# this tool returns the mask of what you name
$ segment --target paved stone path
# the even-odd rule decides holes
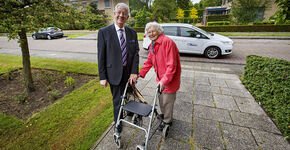
[[[156,132],[149,142],[148,150],[188,150],[192,149],[199,150],[208,149],[217,150],[221,149],[234,150],[252,150],[256,149],[269,150],[283,150],[290,149],[289,143],[285,140],[276,126],[241,83],[238,75],[213,72],[204,72],[185,69],[183,64],[182,75],[182,80],[181,87],[178,92],[174,108],[174,120],[173,125],[170,129],[168,137],[165,140],[160,132]],[[122,149],[131,150],[136,149],[136,145],[144,142],[145,138],[144,131],[139,130],[125,124],[121,136],[121,140],[123,145]],[[152,101],[155,89],[155,74],[151,68],[145,79],[138,80],[137,87],[148,101]],[[97,142],[92,149],[97,150],[112,150],[117,149],[113,139],[113,127],[111,126]],[[148,125],[148,119],[145,117],[144,125]]]

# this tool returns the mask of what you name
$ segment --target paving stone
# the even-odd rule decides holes
[[[207,78],[212,77],[216,77],[216,74],[218,73],[206,72],[196,71],[195,73],[196,79],[197,79],[201,77],[209,77]]]
[[[200,77],[195,79],[195,83],[193,84],[198,84],[211,86],[210,85],[210,83],[208,77]]]
[[[215,93],[221,94],[221,92],[219,88],[219,87],[210,86],[208,85],[204,85],[196,84],[194,88],[195,91],[202,91],[206,92]]]
[[[181,82],[180,87],[178,91],[180,92],[191,93],[193,89],[193,83],[191,82]]]
[[[188,70],[182,70],[181,73],[181,77],[188,77],[193,79],[194,77],[194,71]]]
[[[145,80],[149,81],[150,80],[153,78],[155,78],[155,76],[156,76],[153,68],[151,68],[147,73],[144,79]]]
[[[173,116],[173,118],[179,120],[184,121],[190,123],[192,122],[192,115],[193,105],[191,103],[187,103],[182,101],[176,101],[174,105]]]
[[[260,115],[250,114],[233,111],[231,111],[230,114],[232,118],[235,125],[239,125],[241,126],[248,127],[265,131],[274,133],[281,134],[277,127],[275,125],[269,117],[264,115]]]
[[[193,99],[194,104],[196,104],[208,106],[214,107],[214,103],[212,95],[212,93],[208,92],[199,91],[195,91],[194,94],[194,101]]]
[[[218,108],[221,108],[229,110],[234,110],[239,111],[239,110],[235,101],[232,96],[223,95],[217,94],[213,94],[214,100],[216,104],[217,109]]]
[[[177,92],[176,97],[176,101],[182,101],[187,103],[191,103],[192,105],[192,94],[181,92]]]
[[[132,142],[131,140],[128,146],[127,146],[126,150],[136,150],[136,146],[145,143],[146,138],[145,137],[145,132],[142,130],[136,130],[136,133],[134,134],[134,138],[132,138]],[[148,149],[157,150],[160,142],[162,138],[162,136],[155,134],[154,134],[150,140],[148,140],[147,150]],[[149,138],[151,136],[150,134]]]
[[[146,87],[156,89],[157,85],[157,84],[155,79],[152,79],[148,82],[147,83]]]
[[[109,150],[113,150],[117,149],[117,147],[114,141],[114,136],[113,138],[114,132],[113,126],[110,131],[107,134],[102,140],[95,150],[105,150],[103,149]],[[123,129],[121,135],[121,142],[123,146],[122,147],[123,150],[128,144],[130,140],[131,137],[132,139],[132,135],[134,131],[134,129],[127,127],[123,127]]]
[[[190,141],[191,134],[192,128],[192,124],[190,123],[179,120],[175,120],[174,118],[172,126],[169,129],[168,136],[166,137],[171,138],[181,141],[191,142]]]
[[[258,115],[266,115],[266,114],[262,108],[258,104],[254,99],[248,98],[238,97],[234,97],[235,100],[238,106],[240,111],[242,112],[255,114]]]
[[[225,81],[226,80],[215,78],[209,78],[209,81],[211,86],[224,87],[228,87]]]
[[[202,146],[207,149],[221,150],[225,148],[224,147],[221,134],[219,128],[218,122],[210,120],[207,120],[195,117],[194,120],[194,125],[193,134],[194,144]]]
[[[221,123],[221,128],[222,126],[224,140],[226,141],[226,148],[230,150],[249,150],[258,149],[258,148],[257,144],[256,144],[253,136],[248,128],[241,127],[228,124]]]
[[[240,97],[253,98],[251,94],[247,91],[243,89],[237,89],[223,88],[222,86],[221,91],[223,95],[226,95],[235,96]]]
[[[147,87],[143,89],[139,92],[144,96],[154,96],[156,92],[156,89],[151,88]]]
[[[136,86],[136,88],[140,91],[145,88],[145,87],[147,83],[146,81],[139,79],[138,80]]]
[[[252,132],[257,142],[261,149],[266,150],[288,150],[290,149],[290,145],[289,144],[284,138],[282,135],[279,135],[267,132],[257,130],[253,129],[251,129]]]
[[[230,80],[239,80],[239,77],[237,75],[233,74],[228,74],[220,73],[216,73],[216,78]]]
[[[194,105],[194,117],[198,117],[206,119],[214,120],[228,123],[232,123],[230,116],[227,110],[215,108],[202,106],[200,105]]]
[[[242,84],[240,80],[227,80],[225,81],[228,87],[232,89],[245,89],[244,85]]]
[[[168,138],[164,140],[163,141],[161,145],[160,150],[191,150],[191,147],[193,147],[189,144],[184,143],[180,141],[175,140],[170,138]]]

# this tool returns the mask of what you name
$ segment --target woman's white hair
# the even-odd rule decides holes
[[[158,34],[159,34],[163,33],[163,29],[160,24],[159,24],[156,22],[150,22],[146,24],[145,31],[146,36],[147,34],[147,33],[150,28],[155,28],[153,29],[157,30]]]
[[[124,3],[119,3],[115,6],[114,11],[115,13],[119,7],[124,7],[127,11],[129,16],[130,12],[130,10],[128,5]]]

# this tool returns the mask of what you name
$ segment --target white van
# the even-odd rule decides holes
[[[163,28],[165,36],[166,35],[173,40],[176,44],[178,48],[180,53],[202,54],[209,58],[216,58],[220,56],[221,55],[227,55],[232,53],[233,43],[233,42],[230,38],[214,33],[207,32],[199,28],[189,24],[177,23],[162,23],[161,25]],[[151,41],[147,35],[146,37],[146,33],[145,33],[143,41],[143,48],[148,51]]]

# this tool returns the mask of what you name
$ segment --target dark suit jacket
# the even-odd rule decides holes
[[[99,30],[98,33],[98,64],[99,76],[100,80],[104,80],[106,79],[110,84],[115,85],[119,85],[120,82],[122,78],[123,69],[121,49],[118,36],[114,24],[113,24]],[[127,56],[127,66],[130,74],[137,74],[139,70],[139,48],[136,31],[128,27],[125,27],[126,38]]]

